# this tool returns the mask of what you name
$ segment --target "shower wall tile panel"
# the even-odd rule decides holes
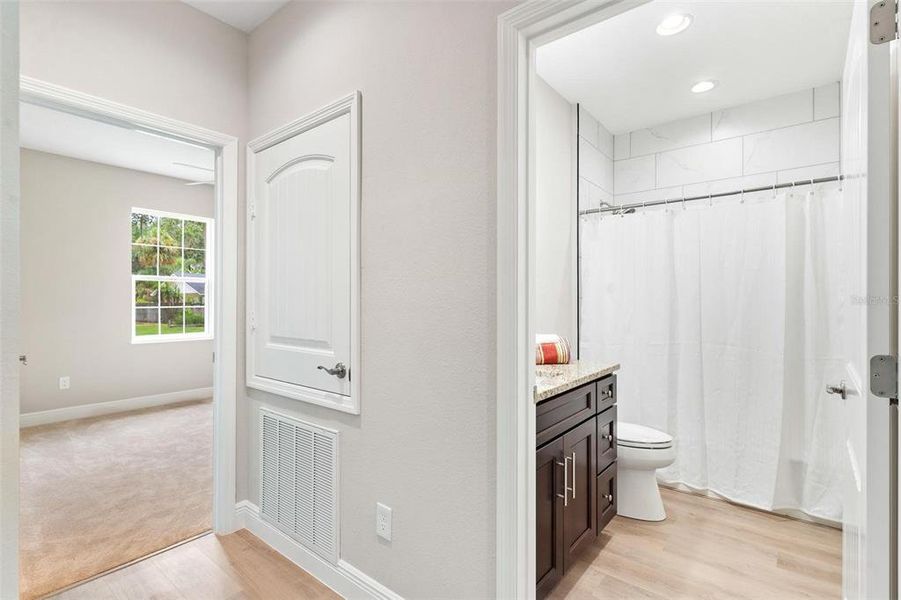
[[[631,156],[635,157],[705,143],[711,141],[711,120],[710,113],[631,132],[630,137]]]
[[[613,203],[630,203],[722,192],[836,175],[838,174],[840,134],[840,83],[825,85],[644,129],[616,135],[613,141]],[[597,126],[598,144],[602,144],[600,131],[608,131],[592,117]]]
[[[614,136],[587,111],[580,106],[579,119],[579,192],[578,196],[579,210],[600,207],[602,202],[612,203],[614,190]]]
[[[667,187],[735,177],[742,175],[742,141],[740,137],[716,142],[693,146],[661,153],[657,155],[657,164],[656,187]]]
[[[609,192],[613,192],[613,163],[612,159],[604,154],[597,148],[589,143],[585,138],[579,139],[579,147],[580,177],[589,181],[603,190]]]
[[[826,163],[837,162],[839,158],[840,131],[839,118],[832,118],[745,136],[744,139],[744,173],[749,174],[783,170]]]
[[[818,120],[840,116],[840,85],[838,82],[819,87],[814,89],[814,119]]]
[[[616,195],[633,192],[651,190],[657,187],[656,182],[656,160],[654,155],[634,158],[614,162],[614,186]]]
[[[812,88],[798,92],[784,95],[714,112],[712,116],[713,130],[713,140],[720,140],[803,123],[813,120],[814,108],[814,94]]]
[[[630,136],[629,132],[624,134],[619,134],[614,137],[614,160],[620,160],[630,158]]]

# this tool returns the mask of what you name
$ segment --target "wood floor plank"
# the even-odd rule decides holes
[[[592,600],[620,598],[651,599],[699,599],[722,600],[818,599],[839,598],[841,594],[841,532],[835,529],[739,506],[723,501],[667,489],[661,489],[669,518],[658,524],[616,517],[558,584],[550,597]]]
[[[111,573],[103,578],[118,600],[179,600],[183,597],[178,589],[163,573],[152,558],[135,564],[130,567]]]
[[[74,588],[54,598],[61,600],[292,600],[301,598],[313,600],[329,600],[340,598],[337,594],[248,532],[243,530],[227,536],[206,535]]]

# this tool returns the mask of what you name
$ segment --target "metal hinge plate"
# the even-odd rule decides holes
[[[897,20],[897,0],[882,0],[872,6],[870,10],[870,41],[874,44],[881,44],[897,39],[898,35]]]
[[[895,356],[889,355],[877,355],[870,358],[870,390],[875,396],[883,398],[897,398],[897,360]]]

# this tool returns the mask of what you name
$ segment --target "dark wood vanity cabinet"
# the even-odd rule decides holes
[[[615,375],[603,378],[540,402],[537,407],[536,494],[536,554],[537,596],[542,599],[554,586],[582,550],[591,544],[601,529],[615,516],[616,440]]]

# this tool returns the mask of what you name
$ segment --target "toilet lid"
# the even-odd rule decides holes
[[[672,446],[673,438],[667,433],[645,426],[619,421],[617,424],[617,443],[620,445],[639,448],[668,448]]]

